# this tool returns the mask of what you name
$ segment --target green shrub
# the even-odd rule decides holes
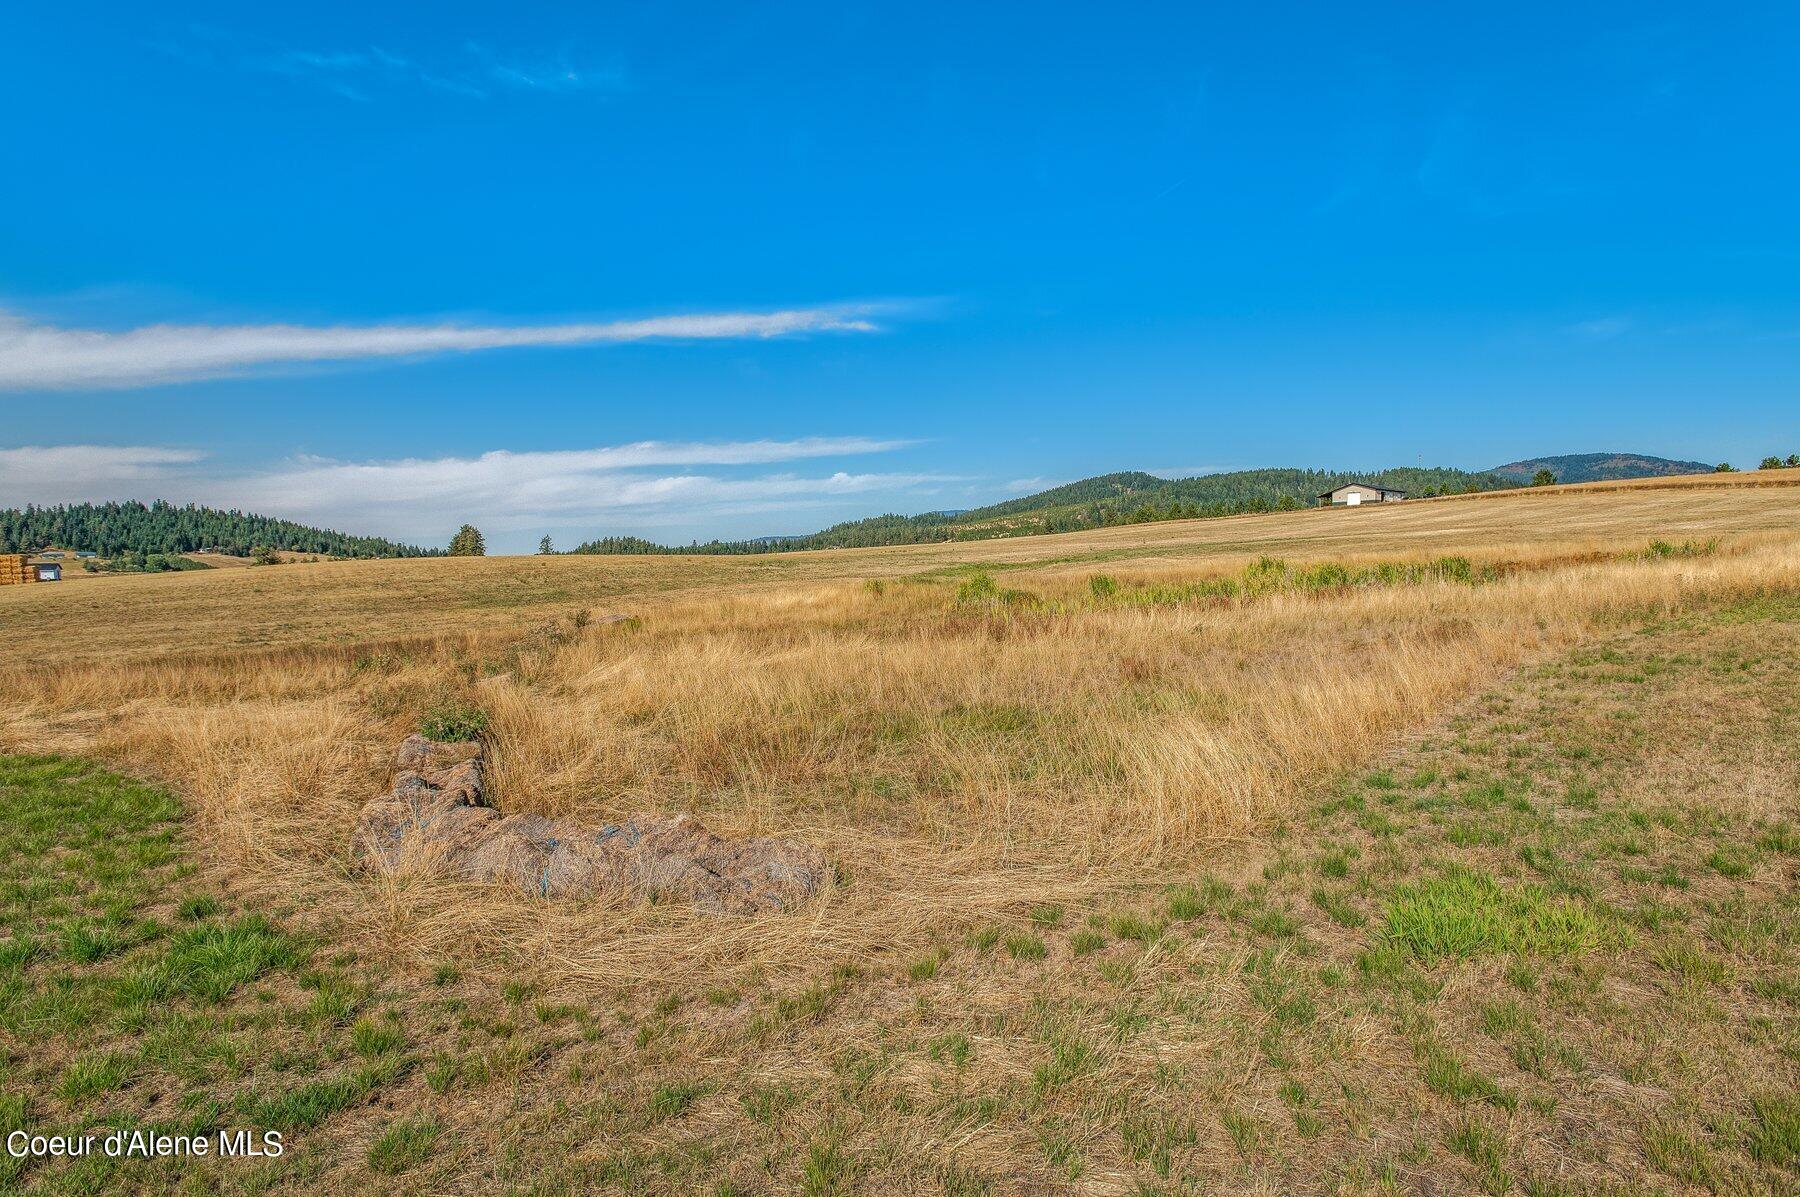
[[[956,602],[963,603],[993,601],[998,598],[999,588],[993,576],[985,571],[979,571],[974,573],[960,583],[956,593]]]
[[[489,721],[486,712],[476,707],[455,703],[449,703],[433,708],[420,718],[419,733],[434,742],[453,743],[480,740],[488,731]]]

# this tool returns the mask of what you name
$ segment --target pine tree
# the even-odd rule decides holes
[[[451,540],[448,551],[449,556],[485,556],[485,543],[482,534],[472,524],[464,524]]]
[[[1554,485],[1557,480],[1556,475],[1547,468],[1541,468],[1534,473],[1530,485],[1534,487],[1538,487]]]
[[[539,545],[537,550],[540,555],[550,555],[555,553],[552,538],[547,534],[540,539]]]

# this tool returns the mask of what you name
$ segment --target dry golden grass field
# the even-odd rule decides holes
[[[273,1165],[17,1166],[14,1178],[71,1191],[104,1184],[464,1191],[790,1192],[1791,1191],[1795,1178],[1794,692],[1800,677],[1800,486],[1770,473],[1126,527],[1057,537],[742,558],[554,557],[295,564],[0,589],[0,630],[17,669],[0,700],[0,782],[18,811],[82,800],[121,830],[75,842],[54,814],[11,833],[7,1125],[155,1116],[175,1125],[285,1125],[297,1149]],[[797,913],[730,919],[671,905],[564,903],[428,879],[371,879],[350,867],[348,830],[401,738],[434,711],[484,718],[498,806],[594,819],[691,810],[719,833],[795,835],[826,850],[838,881]],[[88,771],[82,759],[161,785],[151,790]]]
[[[408,636],[519,629],[522,623],[578,610],[639,612],[676,595],[704,595],[783,582],[896,577],[974,563],[1080,571],[1129,562],[1228,570],[1264,553],[1309,560],[1351,554],[1379,557],[1477,551],[1487,554],[1604,552],[1654,536],[1672,540],[1794,528],[1800,487],[1790,472],[1772,471],[1503,492],[1369,508],[1141,525],[1061,535],[939,545],[733,557],[579,557],[331,562],[266,571],[255,569],[109,577],[107,588],[71,595],[49,586],[0,591],[0,613],[9,643],[62,658],[109,660],[118,652],[145,655],[328,643],[351,644]]]

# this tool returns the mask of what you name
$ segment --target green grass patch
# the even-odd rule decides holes
[[[1517,1098],[1505,1091],[1490,1077],[1464,1064],[1461,1060],[1439,1045],[1426,1043],[1421,1052],[1425,1079],[1430,1088],[1458,1102],[1480,1100],[1510,1112],[1517,1107]]]
[[[1097,1048],[1076,1032],[1063,1032],[1049,1038],[1050,1058],[1034,1071],[1034,1086],[1039,1093],[1049,1092],[1095,1070],[1100,1063],[1100,1054]]]
[[[1497,1136],[1489,1129],[1477,1122],[1469,1121],[1459,1126],[1449,1137],[1449,1145],[1473,1164],[1480,1176],[1483,1191],[1495,1197],[1508,1193],[1512,1186],[1512,1179],[1505,1166],[1505,1152]]]
[[[221,1002],[240,986],[258,979],[273,970],[296,967],[304,962],[308,953],[302,942],[282,932],[261,915],[249,915],[227,924],[205,924],[176,933],[161,958],[141,967],[121,981],[121,997],[137,997],[152,1000],[186,996],[213,1003]]]
[[[655,1123],[685,1115],[697,1100],[712,1090],[710,1085],[703,1082],[670,1083],[659,1086],[653,1093],[647,1105],[647,1116],[650,1122]]]
[[[1164,928],[1162,924],[1131,913],[1122,913],[1113,916],[1110,922],[1110,928],[1113,934],[1119,938],[1141,943],[1151,943],[1162,935]]]
[[[1070,939],[1071,953],[1077,957],[1087,955],[1104,947],[1106,943],[1105,936],[1096,930],[1084,929],[1073,934]]]
[[[242,1111],[254,1122],[271,1129],[298,1130],[316,1126],[333,1114],[361,1103],[377,1089],[395,1078],[400,1072],[399,1058],[390,1056],[383,1060],[361,1066],[339,1076],[304,1083],[280,1093],[262,1096],[252,1095],[242,1103]]]
[[[1748,879],[1754,871],[1752,858],[1750,854],[1741,850],[1722,848],[1711,852],[1706,859],[1706,864],[1721,875],[1736,880]]]
[[[1313,904],[1339,925],[1348,928],[1360,927],[1366,923],[1366,916],[1349,904],[1343,897],[1333,894],[1322,888],[1317,888],[1312,891],[1311,899]]]
[[[1023,961],[1035,961],[1044,959],[1048,954],[1047,945],[1043,939],[1034,935],[1024,934],[1017,934],[1006,937],[1005,942],[1006,950],[1013,959]]]
[[[351,1031],[351,1043],[355,1052],[367,1058],[381,1057],[398,1051],[404,1042],[404,1036],[398,1024],[390,1020],[378,1020],[366,1017],[357,1020]]]
[[[427,1159],[442,1133],[442,1125],[434,1117],[405,1118],[395,1123],[372,1144],[368,1153],[369,1166],[375,1172],[386,1175],[396,1175],[419,1165]]]
[[[1644,1152],[1652,1165],[1667,1175],[1700,1188],[1714,1189],[1718,1179],[1718,1169],[1712,1153],[1707,1146],[1672,1126],[1660,1125],[1648,1130],[1644,1137]]]
[[[1429,965],[1446,958],[1466,958],[1497,953],[1559,956],[1585,953],[1619,940],[1627,933],[1576,898],[1553,896],[1534,884],[1506,887],[1485,875],[1459,867],[1433,879],[1397,888],[1389,905],[1384,933],[1387,939]]]
[[[131,1059],[126,1053],[114,1051],[79,1058],[71,1062],[62,1073],[60,1092],[65,1101],[78,1103],[95,1096],[113,1091],[123,1086],[131,1074]]]
[[[1748,1146],[1751,1156],[1760,1162],[1777,1167],[1792,1168],[1800,1165],[1800,1095],[1790,1092],[1754,1097],[1751,1102],[1753,1121],[1748,1134]]]
[[[1732,980],[1734,969],[1730,962],[1708,953],[1694,943],[1687,941],[1678,941],[1660,948],[1652,957],[1658,967],[1688,983],[1699,985],[1720,985]]]

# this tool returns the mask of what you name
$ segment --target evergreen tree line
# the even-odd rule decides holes
[[[1181,479],[1166,479],[1142,472],[1122,472],[1085,479],[1033,495],[951,515],[932,513],[911,516],[888,514],[842,523],[810,535],[663,546],[636,536],[613,536],[589,541],[572,550],[576,553],[733,555],[844,547],[871,547],[1044,534],[1176,519],[1191,519],[1299,509],[1316,505],[1318,495],[1354,480],[1405,491],[1414,498],[1512,488],[1519,484],[1494,474],[1453,469],[1405,467],[1364,475],[1312,469],[1261,469]]]
[[[0,552],[31,552],[52,545],[72,550],[88,550],[109,558],[132,554],[175,554],[207,549],[240,556],[250,556],[255,549],[288,551],[351,558],[436,556],[443,551],[402,544],[382,538],[350,535],[263,516],[194,505],[179,506],[160,501],[149,504],[130,502],[89,503],[0,509]]]

